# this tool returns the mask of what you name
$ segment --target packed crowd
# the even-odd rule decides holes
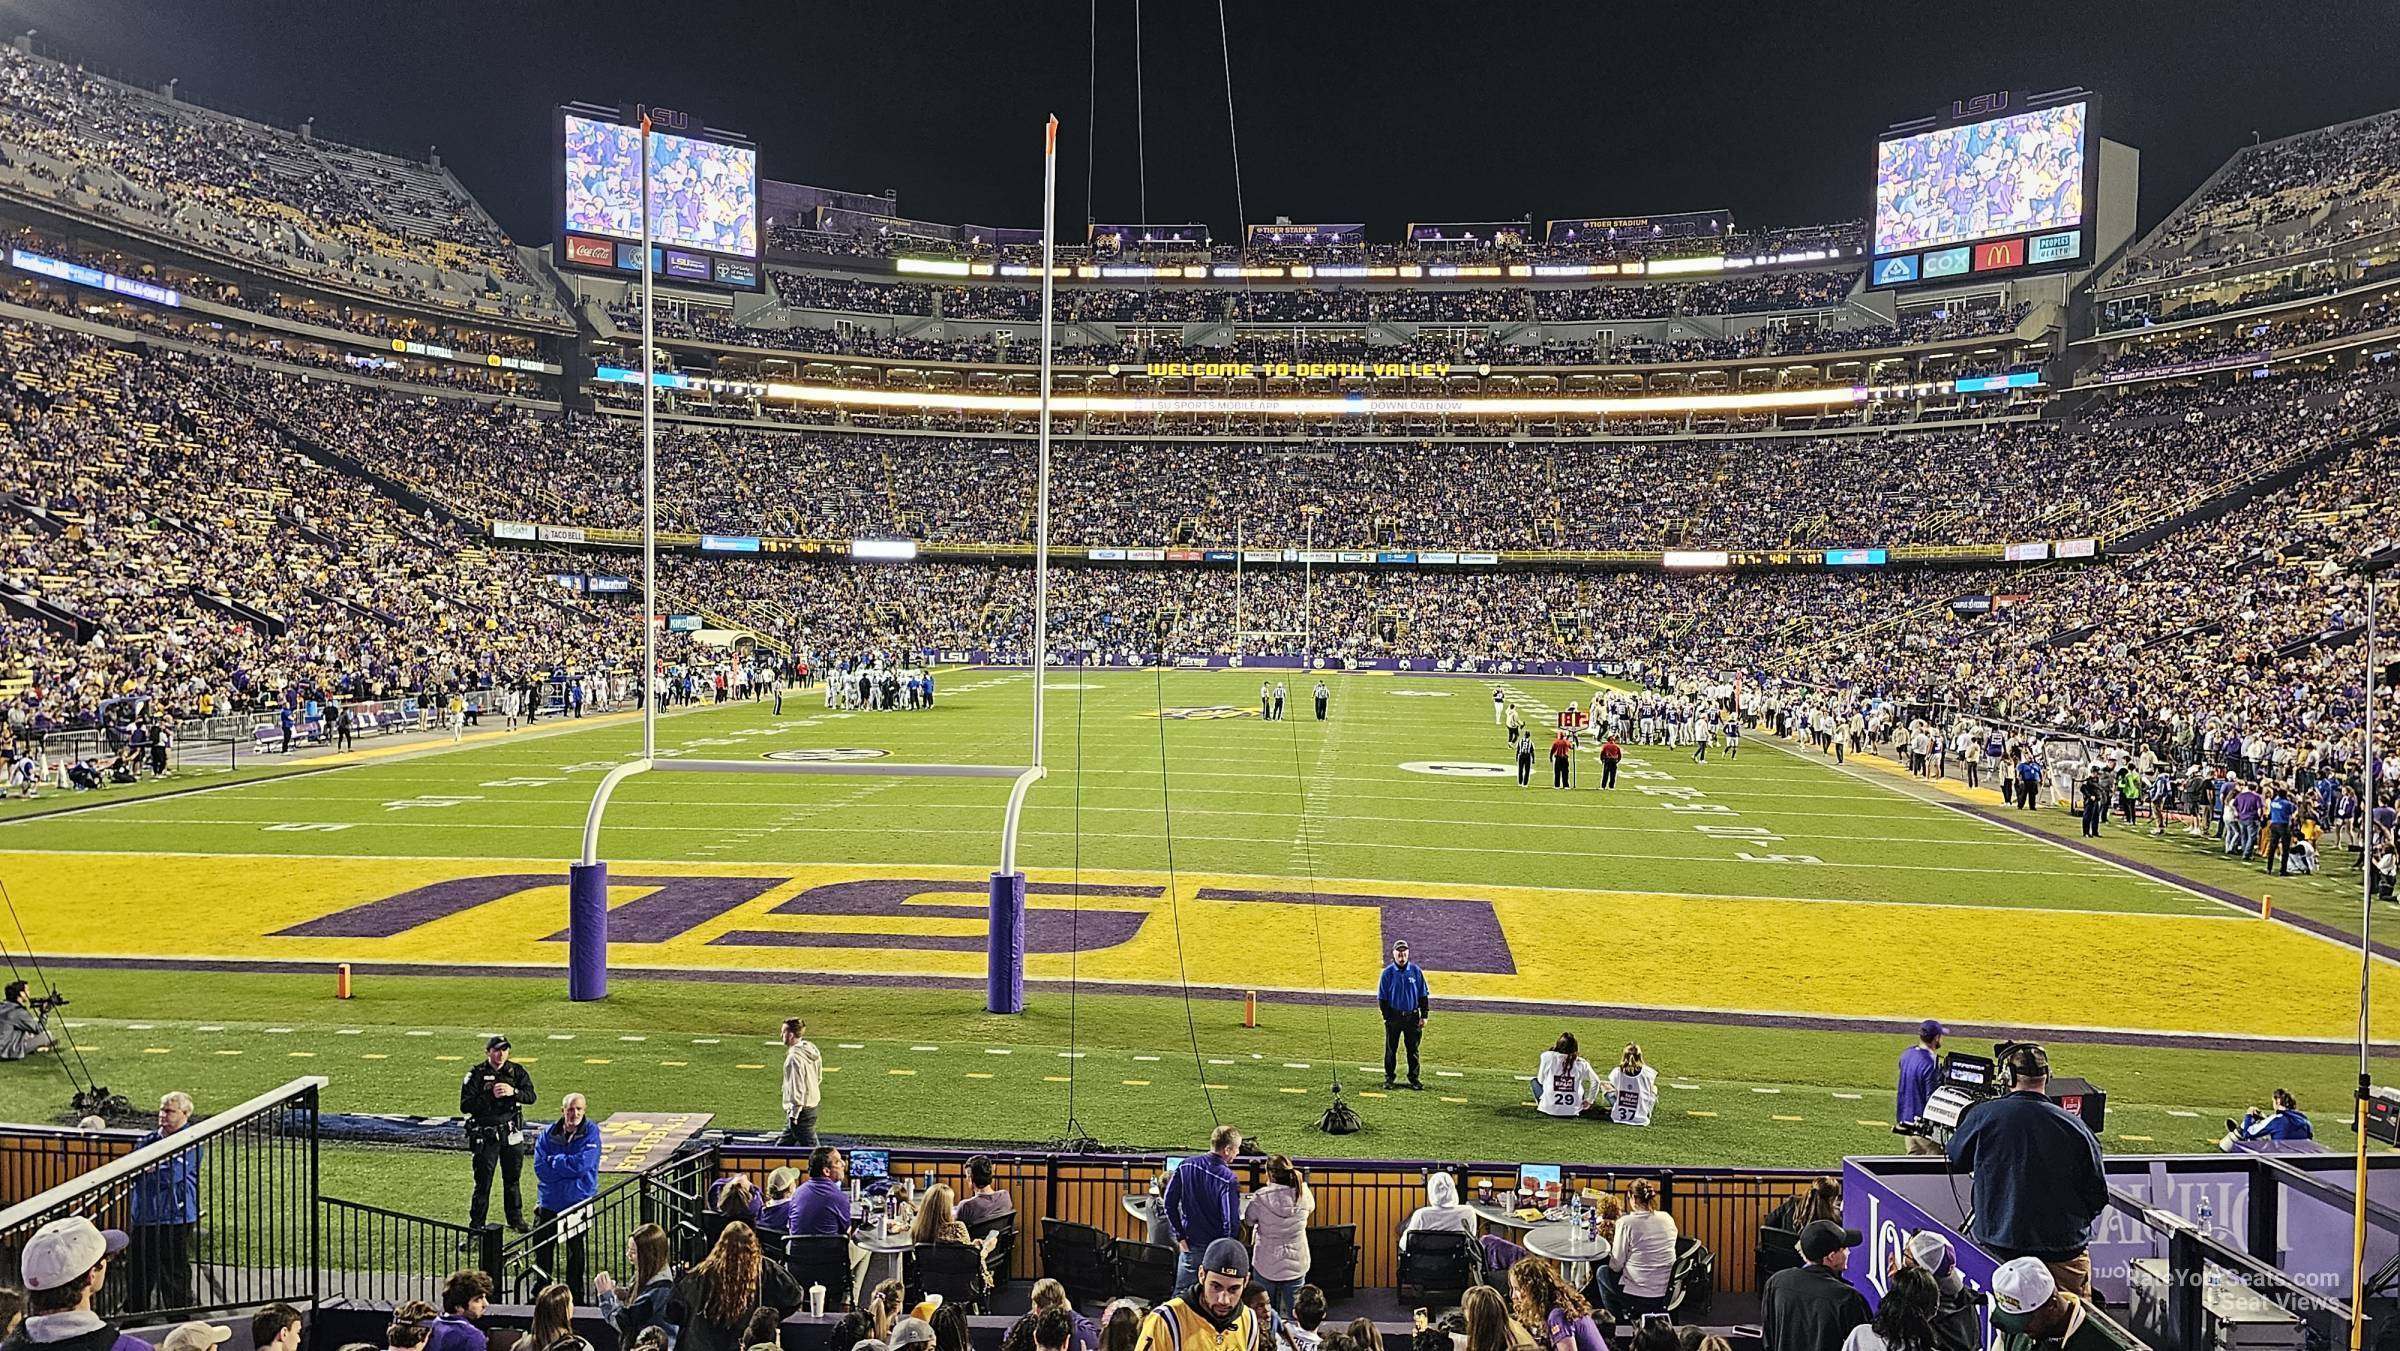
[[[2095,374],[2143,371],[2218,358],[2255,354],[2263,360],[2269,354],[2290,351],[2347,336],[2380,332],[2400,322],[2400,306],[2389,296],[2361,304],[2347,312],[2315,310],[2265,320],[2243,321],[2179,331],[2170,336],[2129,342],[2094,365]]]
[[[32,189],[77,205],[96,200],[99,212],[127,225],[193,240],[268,268],[323,275],[401,299],[453,306],[485,305],[511,315],[564,326],[563,318],[519,264],[509,244],[482,209],[441,170],[220,114],[12,48],[0,52],[0,169]]]
[[[1465,286],[1364,289],[1270,286],[1062,287],[1054,293],[1054,318],[1062,322],[1281,323],[1589,321],[1821,309],[1838,306],[1859,280],[1855,271],[1769,271],[1709,281],[1638,283],[1541,290]],[[1040,290],[1026,285],[934,286],[920,283],[875,281],[774,269],[768,274],[778,297],[794,308],[841,313],[920,316],[936,314],[957,319],[1039,321]]]
[[[2315,249],[2338,248],[2346,242],[2400,226],[2400,111],[2242,149],[2204,192],[2169,219],[2156,238],[2129,259],[2110,284],[2131,283],[2221,269]]]
[[[17,596],[59,607],[98,627],[90,642],[72,643],[61,631],[14,619],[0,664],[11,725],[36,730],[91,720],[108,701],[134,695],[182,716],[267,708],[317,690],[363,700],[489,681],[506,670],[582,668],[630,640],[632,621],[562,594],[533,555],[488,554],[453,527],[411,513],[361,480],[302,456],[249,410],[284,379],[227,360],[141,352],[14,323],[0,326],[0,520],[6,527],[0,577]]]
[[[1609,549],[1952,543],[2092,534],[2245,476],[2388,415],[2396,396],[2370,371],[2346,376],[2300,376],[2107,404],[2079,422],[1807,437],[1507,446],[1448,444],[1382,446],[1244,441],[1072,442],[1053,448],[1053,541],[1070,545],[1302,545],[1338,548]],[[884,535],[964,542],[1021,542],[1031,532],[1034,464],[1026,443],[669,427],[658,436],[661,525],[671,529],[843,539]],[[626,528],[638,524],[638,436],[623,419],[565,421],[507,409],[480,409],[283,379],[261,415],[306,425],[367,463],[470,515]]]

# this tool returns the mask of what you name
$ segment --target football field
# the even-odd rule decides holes
[[[1113,1145],[1188,1145],[1216,1114],[1295,1152],[1817,1164],[1888,1148],[1892,1064],[1918,1018],[1938,1017],[1987,1041],[1997,1029],[2040,1029],[2060,1067],[2109,1089],[2112,1146],[2197,1148],[2275,1085],[2338,1113],[2356,1015],[2356,950],[1918,793],[1886,774],[1750,735],[1739,756],[1629,745],[1618,787],[1603,792],[1596,757],[1580,754],[1572,790],[1552,789],[1546,752],[1521,788],[1485,681],[1437,676],[1333,676],[1332,717],[1316,722],[1299,679],[1282,723],[1259,718],[1255,673],[1053,671],[1045,780],[1029,798],[1019,852],[1030,885],[1026,1016],[982,1014],[984,880],[998,857],[1004,782],[651,773],[619,789],[601,838],[612,872],[612,998],[580,1006],[564,1000],[564,879],[597,778],[638,751],[639,725],[623,718],[469,734],[464,743],[0,823],[0,878],[60,986],[96,1077],[136,1097],[179,1086],[220,1102],[301,1071],[331,1074],[336,1110],[442,1113],[483,1032],[508,1031],[548,1092],[583,1088],[597,1110],[698,1108],[735,1127],[775,1120],[776,1021],[803,1015],[828,1058],[826,1126],[839,1134],[984,1141],[1049,1140],[1075,1124]],[[1032,691],[1028,672],[957,669],[925,712],[828,712],[816,692],[677,713],[659,724],[666,756],[1023,763]],[[1522,1078],[1562,1027],[1605,1069],[1625,1041],[1640,1041],[1663,1079],[1657,1125],[1643,1132],[1551,1123],[1531,1112]],[[1389,940],[1409,938],[1434,991],[1426,1093],[1383,1096],[1373,983]],[[56,1070],[0,1070],[0,1111],[39,1119],[64,1097]],[[1501,681],[1546,745],[1556,710],[1592,694],[1580,681]],[[1357,1137],[1302,1136],[1337,1069],[1370,1123]],[[360,997],[337,1003],[329,970],[348,962]],[[1261,1025],[1243,1027],[1241,996],[1255,991]]]

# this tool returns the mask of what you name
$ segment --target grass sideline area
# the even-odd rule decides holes
[[[1258,719],[1256,672],[1054,672],[1050,677],[1050,777],[1029,800],[1020,857],[1030,876],[1031,1008],[1015,1019],[980,1012],[982,877],[997,850],[1000,792],[960,781],[648,774],[627,782],[608,818],[616,976],[607,1002],[571,1005],[563,994],[563,876],[596,778],[639,746],[630,722],[495,737],[312,773],[0,825],[0,872],[72,1013],[95,1077],[142,1103],[175,1086],[220,1105],[304,1072],[332,1075],[328,1110],[446,1114],[486,1031],[508,1031],[546,1098],[583,1090],[596,1110],[705,1108],[731,1127],[775,1124],[775,1021],[799,1013],[828,1057],[826,1129],[853,1138],[1043,1142],[1062,1133],[1068,1110],[1110,1145],[1188,1149],[1215,1114],[1298,1154],[1503,1157],[1816,1166],[1887,1149],[1893,1063],[1920,1016],[1980,1027],[2087,1028],[2052,1040],[2054,1061],[2109,1091],[2112,1150],[2201,1150],[2237,1112],[2285,1086],[2332,1131],[2356,1064],[2338,1044],[2355,1026],[2356,955],[2337,944],[1913,794],[1872,768],[1837,769],[1753,734],[1739,758],[1633,746],[1613,793],[1585,755],[1573,791],[1518,787],[1486,681],[1428,676],[1335,676],[1333,718],[1310,718],[1307,677],[1291,680],[1286,724]],[[661,750],[672,755],[1010,762],[1023,757],[1029,673],[954,671],[929,712],[829,713],[815,694],[685,712],[662,724]],[[1523,1075],[1563,1027],[1604,1070],[1625,1040],[1640,1041],[1662,1076],[1658,1123],[1646,1132],[1550,1122],[1529,1108]],[[1365,998],[1390,936],[1410,936],[1436,990],[1425,1093],[1380,1095],[1381,1027]],[[0,1068],[0,1116],[48,1120],[67,1094],[55,1067]],[[1498,681],[1535,729],[1593,691],[1581,681]],[[1347,1139],[1309,1132],[1336,1064],[1370,1128]],[[406,1198],[419,1163],[345,1149]],[[337,1003],[326,966],[357,963],[359,998]],[[1241,1028],[1239,992],[1262,991],[1262,1027]],[[2292,1040],[2248,1050],[2229,1035]]]

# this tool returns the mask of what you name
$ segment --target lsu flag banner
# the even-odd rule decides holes
[[[601,1123],[601,1145],[600,1172],[638,1173],[666,1160],[684,1143],[708,1125],[714,1113],[692,1112],[617,1112]]]

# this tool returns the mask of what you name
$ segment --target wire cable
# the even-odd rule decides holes
[[[1332,1090],[1337,1095],[1341,1092],[1339,1062],[1336,1056],[1333,1012],[1322,930],[1322,918],[1315,860],[1316,836],[1301,768],[1300,747],[1297,725],[1293,723],[1289,737],[1296,794],[1299,800],[1298,838],[1307,878],[1309,910],[1319,972],[1319,985],[1325,1026],[1327,1059],[1332,1075]]]
[[[1167,711],[1164,703],[1163,674],[1166,658],[1166,635],[1162,628],[1156,634],[1159,651],[1152,664],[1158,736],[1163,835],[1166,857],[1167,889],[1178,968],[1178,981],[1184,1008],[1188,1039],[1194,1059],[1195,1069],[1213,1125],[1221,1124],[1209,1085],[1205,1063],[1199,1046],[1180,919],[1179,889],[1175,864],[1167,742]]]
[[[1079,985],[1081,870],[1081,806],[1084,760],[1084,688],[1090,682],[1078,681],[1075,726],[1075,782],[1072,811],[1073,854],[1070,899],[1070,944],[1068,1064],[1064,1143],[1074,1147],[1091,1139],[1077,1118],[1075,1108],[1079,1062],[1077,1038],[1077,1000]]]
[[[1246,230],[1247,216],[1243,195],[1236,120],[1224,0],[1218,0],[1217,15],[1219,21],[1221,61],[1225,86],[1229,141],[1231,152],[1234,187],[1237,205],[1237,224]]]

